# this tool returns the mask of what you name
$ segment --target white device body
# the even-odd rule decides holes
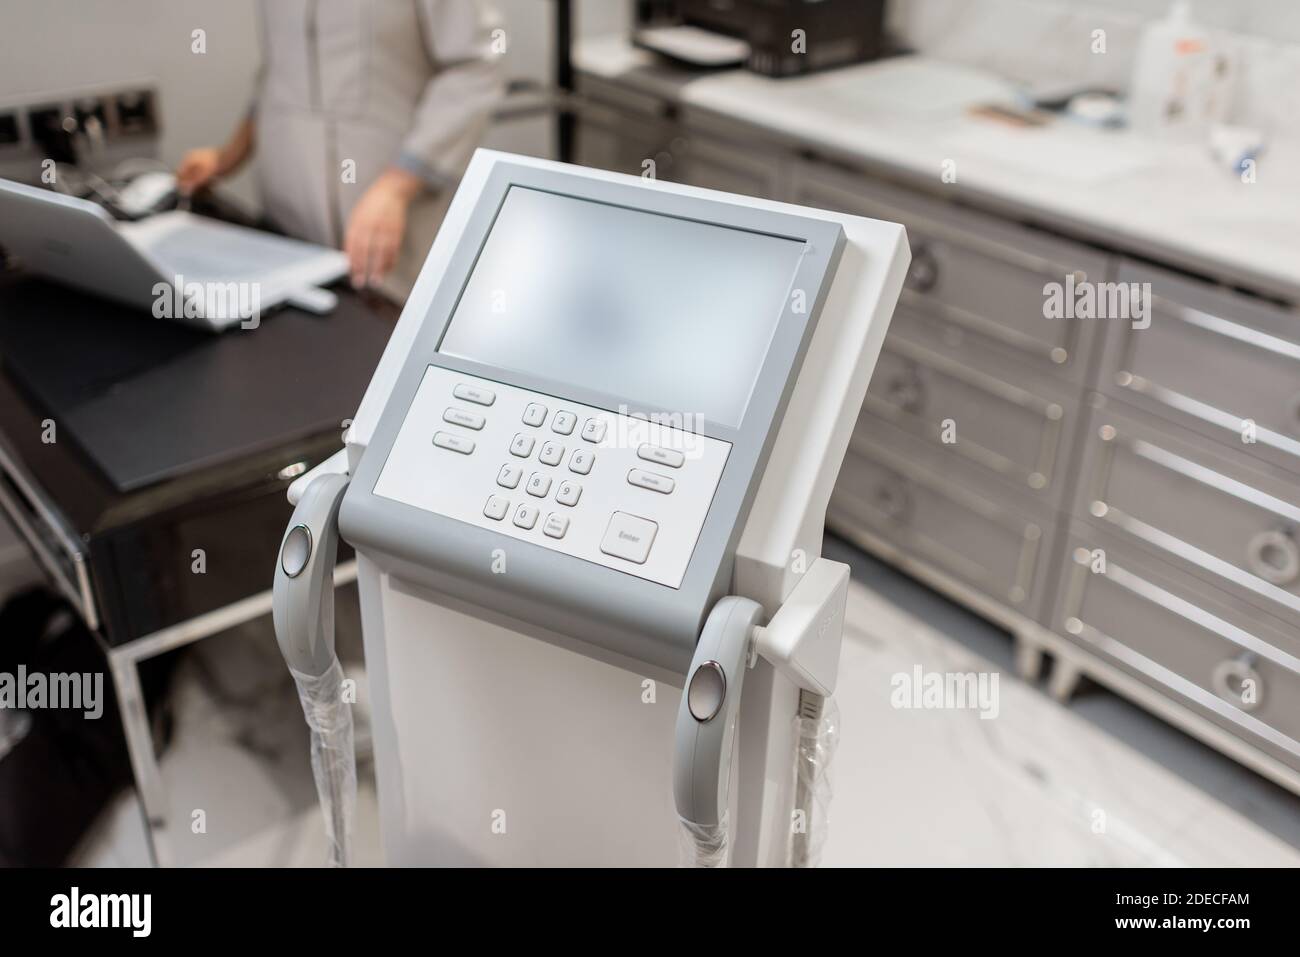
[[[386,573],[359,553],[359,582],[384,850],[390,865],[674,865],[678,860],[677,820],[672,789],[674,730],[684,675],[657,671],[561,634],[520,632],[482,611],[427,592]],[[820,554],[826,506],[910,259],[904,229],[894,224],[661,182],[648,182],[647,188],[824,218],[842,225],[847,241],[740,539],[730,594],[752,599],[773,616]],[[760,659],[745,679],[733,766],[733,865],[780,865],[788,859],[797,686]],[[476,189],[500,159],[546,167],[558,164],[480,150],[474,158],[348,433],[346,451],[294,483],[291,500],[320,472],[355,470],[469,214]],[[626,181],[623,175],[591,170],[584,175]],[[835,669],[821,662],[811,669],[824,678]],[[493,490],[475,487],[476,501]]]

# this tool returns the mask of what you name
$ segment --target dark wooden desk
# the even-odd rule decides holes
[[[0,499],[45,568],[90,626],[111,645],[121,644],[269,588],[276,551],[291,511],[284,494],[290,480],[340,448],[344,423],[354,413],[396,318],[397,307],[341,289],[339,308],[324,318],[286,309],[267,315],[259,329],[212,334],[186,329],[38,280],[10,275],[0,281]],[[193,460],[176,472],[174,454],[158,457],[174,474],[127,491],[115,486],[63,417],[79,416],[81,430],[96,429],[98,443],[114,449],[134,444],[137,456],[191,442]],[[139,362],[122,346],[129,333],[141,343]]]
[[[340,288],[338,309],[323,318],[284,308],[263,318],[260,328],[213,335],[178,329],[161,320],[38,279],[0,273],[0,506],[55,585],[101,640],[111,672],[153,861],[169,864],[168,810],[139,676],[139,663],[267,613],[277,549],[292,512],[285,494],[290,481],[336,452],[397,318],[397,306]],[[109,478],[123,463],[136,466],[133,484]],[[355,563],[346,563],[335,580],[344,581]]]

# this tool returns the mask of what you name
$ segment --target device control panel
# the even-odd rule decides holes
[[[650,420],[541,394],[436,366],[428,366],[374,488],[374,494],[674,588],[680,587],[730,452],[730,443],[667,422]]]

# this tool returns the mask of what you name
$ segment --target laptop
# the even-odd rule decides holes
[[[118,222],[96,203],[0,178],[0,246],[32,272],[89,292],[150,311],[156,317],[189,323],[213,331],[255,323],[266,310],[292,299],[297,304],[322,301],[321,287],[347,274],[348,262],[342,251],[222,222],[180,210],[161,213],[136,222]]]

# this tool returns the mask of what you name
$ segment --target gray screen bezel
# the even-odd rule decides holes
[[[564,609],[563,621],[577,621],[589,616],[602,625],[644,623],[646,633],[678,647],[655,662],[683,669],[689,662],[699,622],[729,580],[735,548],[791,390],[824,302],[845,240],[842,227],[836,222],[633,184],[500,161],[487,176],[356,472],[343,513],[358,518],[350,532],[355,545],[371,544],[401,557],[407,567],[420,561],[452,568],[459,579],[474,578],[483,593],[498,592],[508,614],[511,591],[528,596],[521,618],[528,620],[547,597]],[[432,365],[551,396],[617,412],[621,406],[651,415],[689,412],[631,403],[627,399],[437,352],[504,199],[514,185],[597,202],[803,241],[806,248],[787,290],[804,289],[805,312],[797,312],[789,291],[739,426],[704,421],[698,432],[731,444],[731,451],[680,586],[676,589],[624,572],[374,495],[374,489],[425,372]],[[477,556],[505,546],[512,553],[510,575],[492,575],[487,562],[468,563],[451,550],[470,547]],[[634,642],[633,656],[645,657],[645,642]]]

